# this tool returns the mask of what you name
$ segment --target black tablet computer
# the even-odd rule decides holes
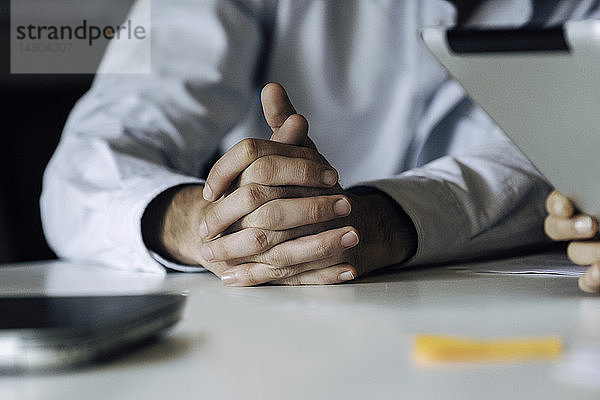
[[[181,294],[148,294],[124,296],[32,297],[0,297],[0,372],[5,373],[16,373],[62,369],[69,368],[116,355],[135,345],[160,335],[175,325],[181,317],[186,296]]]

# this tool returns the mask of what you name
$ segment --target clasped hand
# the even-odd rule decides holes
[[[162,218],[160,241],[165,253],[180,262],[202,265],[220,277],[226,285],[247,286],[270,282],[284,284],[332,284],[351,280],[360,274],[402,261],[415,252],[416,242],[413,225],[396,203],[384,194],[375,190],[360,195],[344,191],[338,183],[338,174],[318,151],[308,136],[308,123],[305,118],[297,114],[282,87],[277,84],[269,84],[262,90],[261,97],[266,120],[273,131],[272,140],[246,139],[235,145],[214,164],[204,186],[192,185],[178,188]]]

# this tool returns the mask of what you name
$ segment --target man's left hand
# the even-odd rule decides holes
[[[271,83],[263,89],[262,98],[266,119],[273,131],[272,144],[257,140],[250,145],[253,151],[248,151],[249,144],[235,146],[216,163],[207,179],[205,199],[222,203],[214,208],[203,223],[204,235],[215,238],[204,245],[203,253],[211,254],[213,260],[230,263],[233,267],[221,275],[226,285],[247,286],[270,282],[285,284],[330,284],[346,281],[373,270],[403,261],[412,255],[416,248],[416,236],[412,222],[394,200],[374,189],[365,189],[355,193],[345,192],[337,183],[333,186],[319,184],[315,177],[332,168],[307,136],[308,124],[296,113],[282,87]],[[269,198],[249,206],[247,201],[237,200],[250,184],[255,188],[257,184],[263,185],[260,191],[281,194],[279,198]],[[247,246],[248,237],[264,237],[265,246]],[[305,171],[298,177],[298,165]],[[304,194],[293,194],[299,190],[304,190]]]

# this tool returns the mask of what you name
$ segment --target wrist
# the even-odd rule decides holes
[[[352,189],[349,194],[352,204],[352,213],[357,215],[356,222],[360,237],[361,244],[357,250],[362,254],[357,257],[365,258],[364,262],[370,264],[369,269],[376,269],[404,262],[416,254],[418,240],[416,229],[411,219],[395,200],[385,193],[374,188],[368,187],[358,187]]]
[[[180,185],[166,190],[153,199],[146,208],[142,218],[142,235],[146,247],[168,260],[179,263],[191,265],[199,264],[193,255],[193,248],[187,245],[192,237],[196,237],[193,227],[198,227],[201,219],[202,211],[209,203],[204,200],[202,196],[203,185]]]

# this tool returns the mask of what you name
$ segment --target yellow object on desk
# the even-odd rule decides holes
[[[561,338],[557,336],[534,338],[491,340],[479,340],[431,335],[418,335],[415,340],[413,354],[417,363],[426,364],[452,362],[499,362],[529,360],[552,360],[558,358],[563,352],[563,346]]]

